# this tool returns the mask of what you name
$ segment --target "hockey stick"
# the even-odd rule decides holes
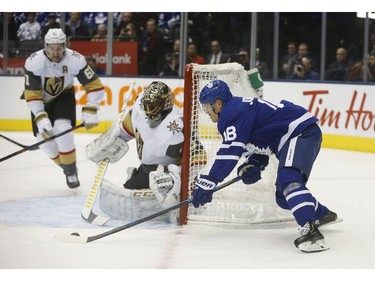
[[[92,210],[98,193],[101,187],[101,185],[105,175],[105,173],[109,164],[109,159],[103,159],[100,163],[92,186],[90,190],[82,211],[81,216],[84,220],[92,224],[99,225],[104,225],[110,218],[105,216],[101,216],[96,214]],[[127,107],[127,104],[129,100],[135,84],[135,82],[132,82],[126,94],[118,120],[120,126],[125,115],[125,111]]]
[[[103,179],[107,168],[109,163],[109,159],[105,159],[99,164],[97,172],[95,176],[94,182],[91,188],[81,213],[81,217],[88,222],[97,225],[104,225],[110,218],[108,217],[96,215],[92,210],[94,204]]]
[[[10,142],[19,146],[23,148],[27,148],[28,146],[21,144],[1,134],[0,133],[0,137],[4,138],[4,139],[9,141]],[[36,147],[29,149],[31,151],[40,149],[39,148],[39,147]]]
[[[64,242],[83,243],[87,243],[103,238],[132,227],[172,211],[192,202],[193,198],[194,197],[190,197],[190,198],[179,203],[174,206],[168,208],[159,212],[150,215],[146,217],[129,223],[99,234],[91,236],[85,236],[80,234],[76,232],[69,234],[58,234],[54,236],[55,240]],[[242,179],[239,176],[221,185],[216,187],[214,191],[215,192],[224,188]]]
[[[76,126],[57,134],[52,136],[48,138],[38,142],[32,145],[28,146],[27,146],[24,148],[11,154],[0,159],[0,163],[1,162],[8,159],[20,154],[26,151],[35,150],[37,147],[38,149],[40,145],[57,138],[72,131],[85,126],[84,123],[80,123],[82,124]]]

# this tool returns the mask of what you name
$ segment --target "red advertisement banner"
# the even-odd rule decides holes
[[[0,74],[5,74],[20,75],[24,75],[25,71],[24,70],[24,66],[26,59],[27,58],[8,58],[7,61],[7,69],[6,73],[4,73],[3,68],[3,58],[0,58]]]
[[[138,75],[138,42],[113,42],[112,65],[112,75]],[[77,51],[85,56],[90,56],[95,58],[100,69],[105,73],[106,68],[106,64],[108,60],[106,50],[107,46],[107,42],[73,41],[69,43],[69,48]],[[0,57],[0,74],[5,74],[24,75],[24,65],[26,58],[8,58],[7,63],[7,73],[4,73],[3,68],[3,59]]]
[[[138,75],[138,42],[113,42],[112,63],[112,75]],[[85,56],[91,56],[95,58],[99,68],[101,68],[105,73],[106,65],[107,61],[108,63],[107,50],[107,41],[98,42],[72,41],[69,45],[69,48],[77,51]]]

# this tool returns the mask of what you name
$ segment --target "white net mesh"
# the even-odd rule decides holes
[[[262,174],[262,180],[252,185],[244,185],[241,180],[215,193],[212,202],[197,209],[193,207],[189,207],[188,214],[188,219],[189,223],[208,222],[233,226],[260,227],[268,227],[282,226],[294,223],[294,219],[291,215],[290,211],[282,210],[276,205],[274,197],[277,162],[276,158],[270,156],[270,163],[266,169]],[[192,94],[191,99],[191,111],[192,115],[190,120],[191,130],[190,142],[189,173],[188,184],[190,197],[194,182],[198,174],[207,174],[213,163],[218,149],[222,141],[221,137],[217,130],[216,123],[213,123],[208,116],[199,107],[199,94],[202,88],[212,80],[217,79],[224,80],[229,86],[233,94],[237,96],[256,96],[255,90],[251,88],[246,72],[242,66],[236,63],[226,63],[228,64],[210,65],[199,65],[193,64],[191,78],[187,77],[184,79],[191,79]],[[203,146],[207,155],[207,165],[198,167],[193,163],[204,162],[205,159],[198,159],[203,156],[196,152],[197,139]],[[237,166],[224,182],[236,177]],[[238,165],[242,164],[245,159],[241,159]]]

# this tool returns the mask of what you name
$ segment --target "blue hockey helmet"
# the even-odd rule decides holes
[[[233,96],[232,93],[231,93],[227,83],[221,80],[214,80],[209,83],[202,89],[200,93],[199,100],[201,104],[211,104],[211,105],[218,99],[222,101],[225,105]]]

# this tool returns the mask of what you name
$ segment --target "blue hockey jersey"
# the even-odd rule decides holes
[[[215,161],[209,172],[209,177],[220,182],[224,180],[231,172],[234,168],[242,155],[247,156],[252,154],[277,155],[283,146],[288,140],[300,134],[306,128],[319,120],[315,117],[304,108],[287,101],[283,100],[277,106],[265,100],[247,97],[233,97],[226,103],[221,112],[217,126],[219,131],[223,138],[223,142],[218,150]]]

